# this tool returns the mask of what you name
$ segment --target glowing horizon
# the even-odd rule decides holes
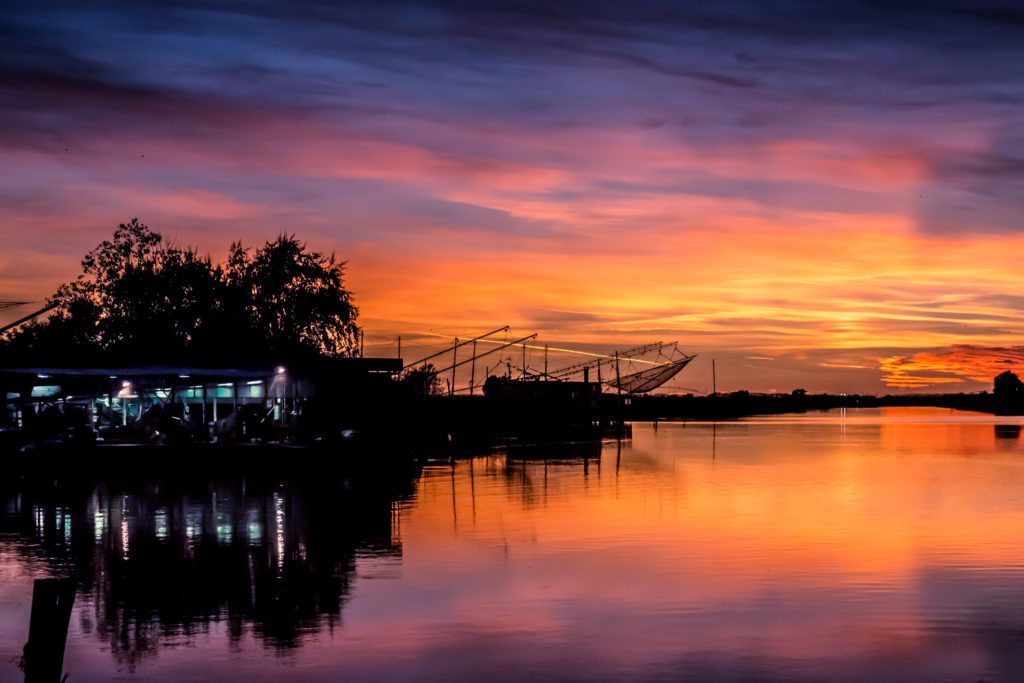
[[[255,246],[285,231],[348,261],[348,277],[371,350],[426,332],[465,337],[505,324],[546,344],[601,354],[645,342],[674,341],[701,358],[677,378],[679,387],[710,390],[708,361],[718,358],[718,389],[884,393],[894,391],[975,391],[989,388],[996,370],[1024,371],[1024,296],[1019,295],[1024,155],[1015,69],[1024,48],[994,12],[849,3],[817,9],[781,3],[774,14],[729,1],[711,8],[567,7],[540,14],[529,2],[500,10],[462,10],[420,3],[328,10],[300,5],[284,16],[259,6],[141,8],[119,2],[100,7],[15,5],[0,21],[8,45],[0,88],[17,107],[5,107],[1,131],[0,300],[41,300],[78,274],[80,257],[133,216],[175,241],[222,260],[233,239]],[[25,308],[2,311],[0,323],[23,316]]]

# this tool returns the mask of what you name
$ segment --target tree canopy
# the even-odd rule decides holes
[[[1024,397],[1024,384],[1016,374],[1010,371],[1005,371],[994,378],[994,383],[993,392],[997,398],[1019,400]]]
[[[9,333],[5,341],[8,351],[33,356],[62,358],[72,352],[89,357],[117,355],[127,362],[189,362],[266,359],[284,356],[353,356],[358,341],[357,310],[344,283],[344,263],[332,256],[311,251],[293,235],[282,235],[253,251],[238,242],[232,244],[225,265],[219,265],[190,248],[178,248],[136,219],[117,227],[111,240],[104,241],[83,258],[81,276],[59,287],[49,302],[58,305],[46,321],[29,324]]]

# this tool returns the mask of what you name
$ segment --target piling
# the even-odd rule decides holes
[[[23,666],[25,675],[25,683],[60,683],[68,627],[75,594],[75,584],[72,578],[48,578],[35,580],[34,584],[28,641],[24,648]]]

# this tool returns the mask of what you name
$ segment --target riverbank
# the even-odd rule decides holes
[[[753,394],[743,391],[703,396],[687,395],[642,396],[634,398],[623,406],[623,419],[629,421],[645,421],[663,419],[728,419],[765,414],[795,413],[842,408],[904,406],[927,406],[949,408],[1002,415],[1024,415],[1024,402],[1003,400],[988,392],[973,394],[926,394],[904,395],[808,394],[797,392],[790,394]]]

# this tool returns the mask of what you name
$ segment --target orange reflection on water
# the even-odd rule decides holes
[[[713,659],[715,673],[734,658],[795,664],[801,675],[821,676],[842,665],[853,679],[887,663],[925,677],[943,671],[973,674],[989,665],[988,642],[974,637],[983,620],[1009,629],[1024,617],[997,597],[1024,588],[1024,551],[1017,540],[1024,521],[1024,468],[1018,440],[997,435],[990,417],[986,424],[948,411],[891,409],[884,412],[863,411],[846,419],[794,419],[756,423],[635,425],[631,442],[606,442],[597,458],[560,461],[494,457],[428,470],[403,526],[404,574],[423,583],[364,594],[363,598],[414,604],[430,593],[430,612],[401,618],[403,627],[429,641],[422,631],[450,623],[480,633],[513,633],[532,644],[568,643],[561,656],[575,666],[637,674]],[[368,618],[357,626],[382,634],[395,623]],[[1011,451],[996,447],[1009,440]]]

